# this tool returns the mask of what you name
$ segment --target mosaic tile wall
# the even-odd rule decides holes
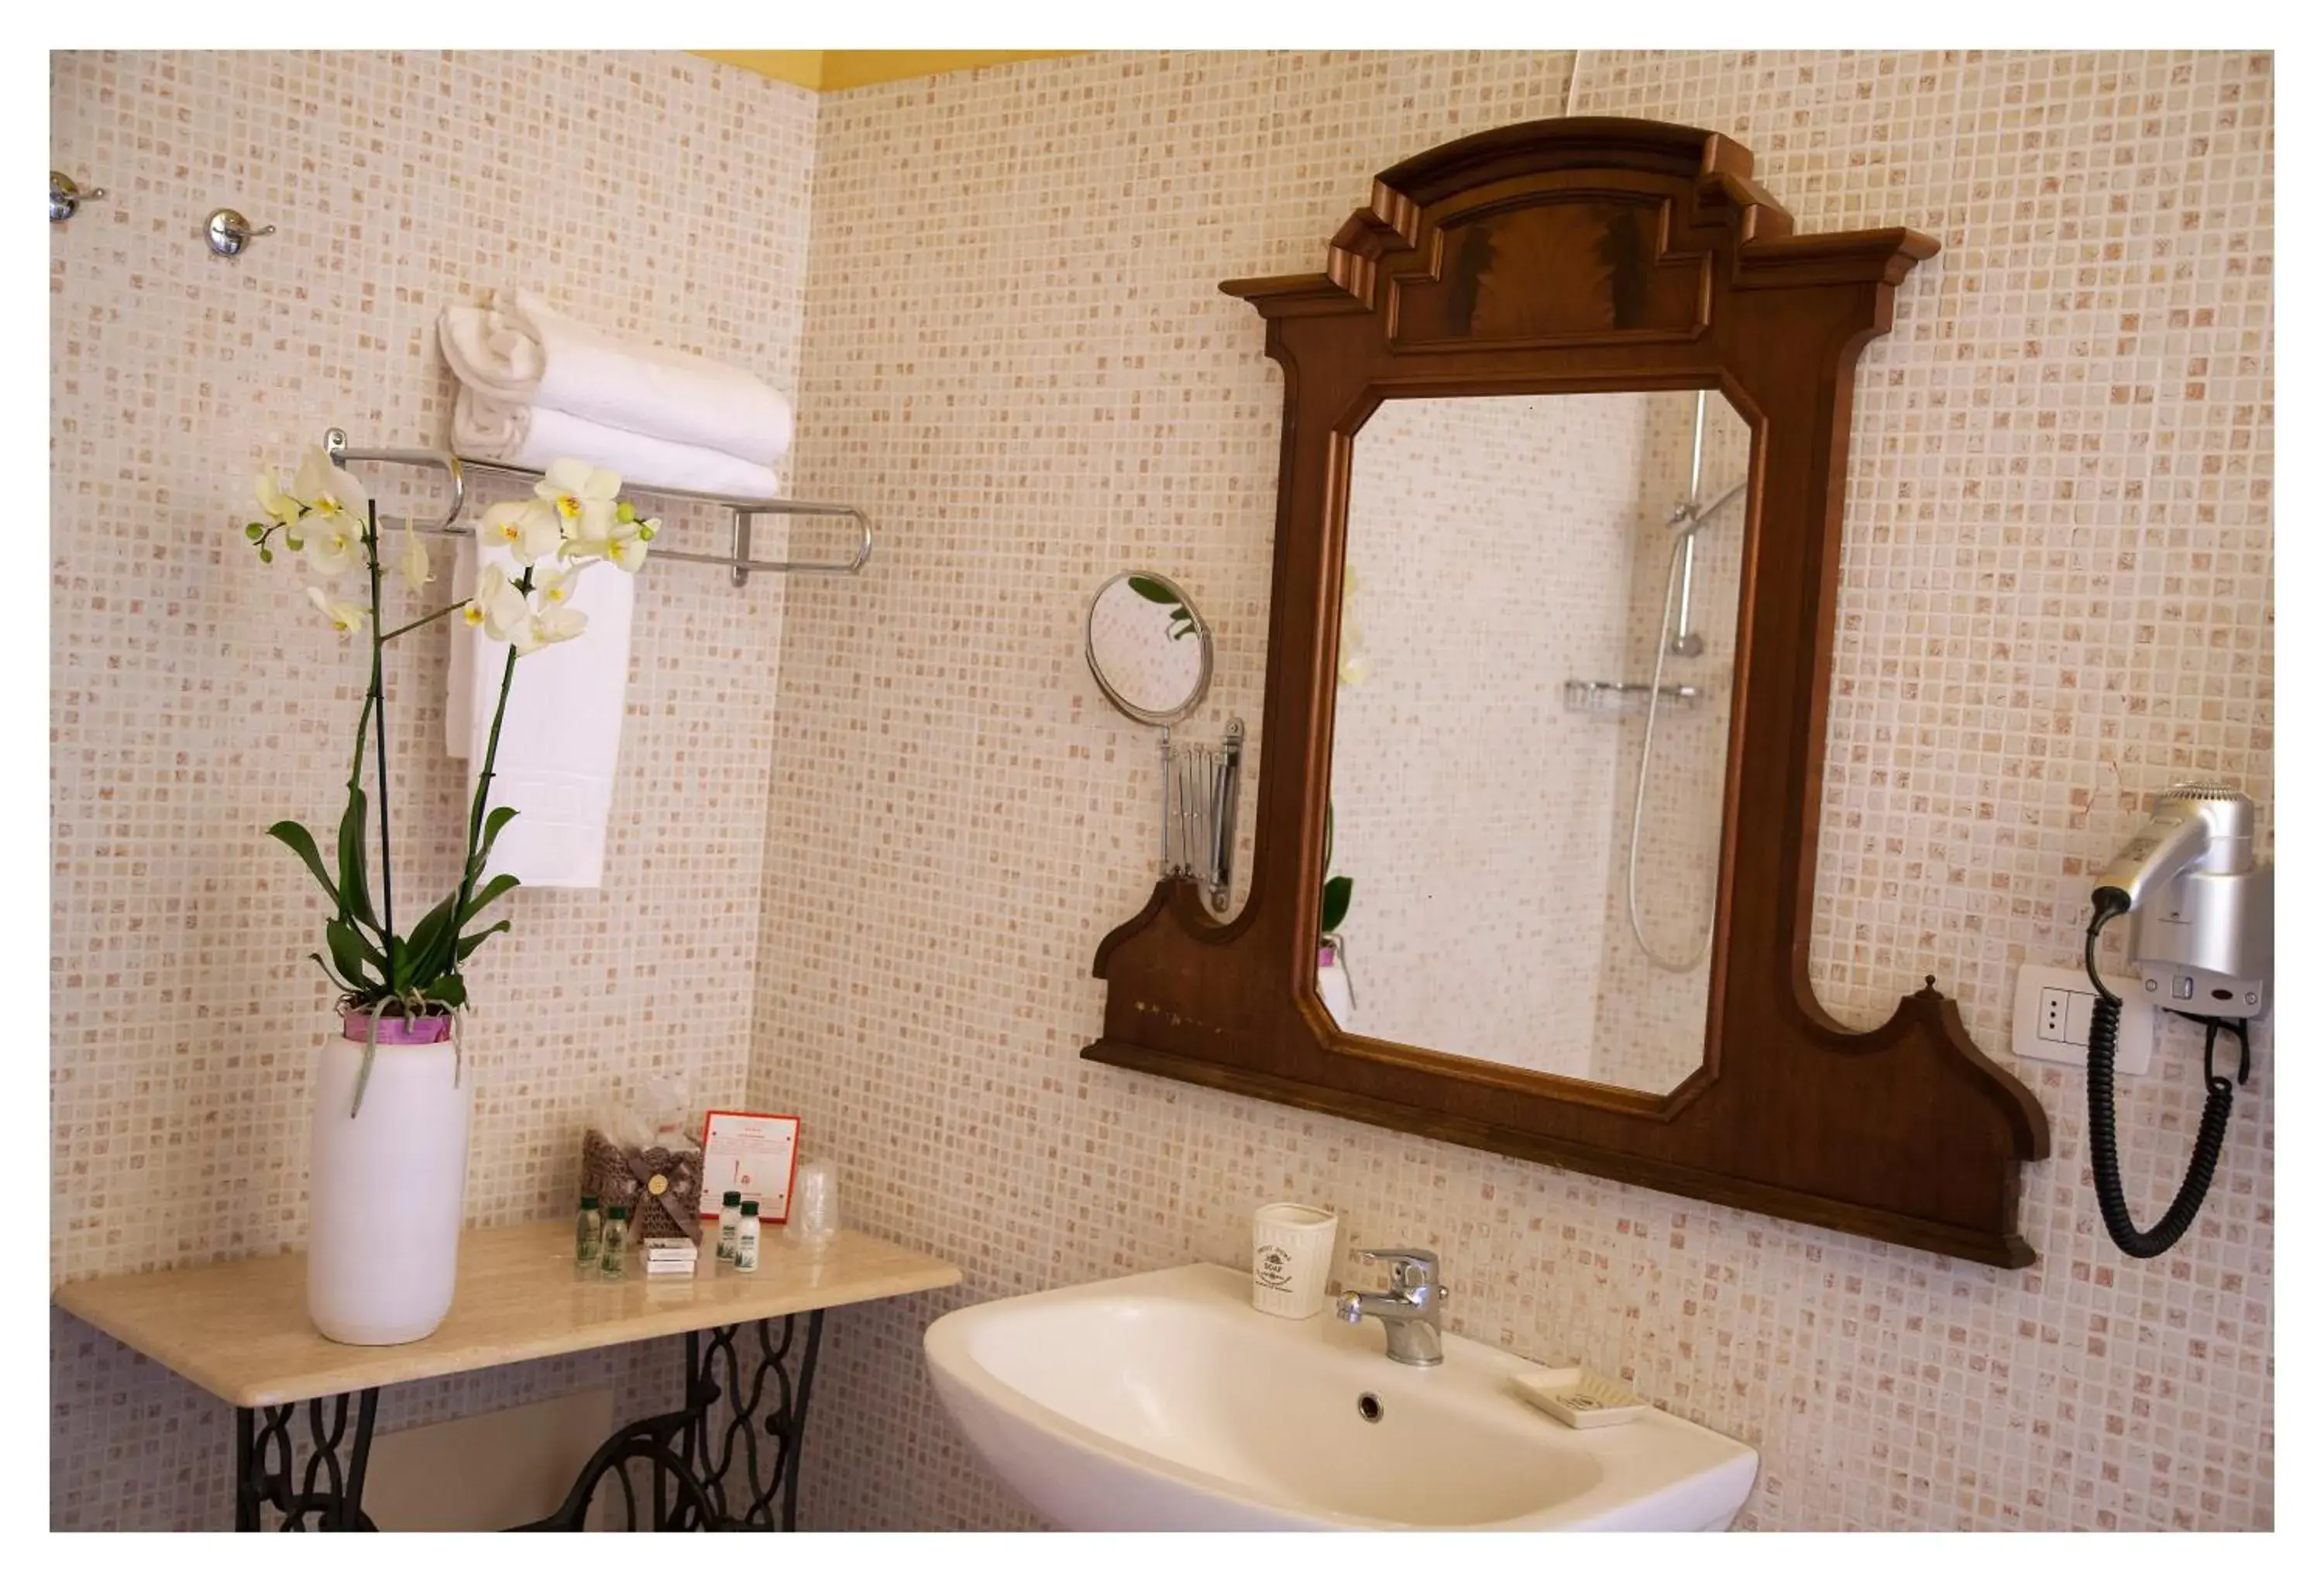
[[[303,1244],[307,1061],[324,1027],[327,993],[304,955],[318,944],[318,901],[292,858],[260,833],[275,818],[330,819],[362,684],[360,650],[340,645],[307,608],[287,568],[261,569],[239,538],[254,474],[343,425],[359,447],[441,443],[450,393],[433,346],[437,310],[499,284],[535,286],[586,321],[658,335],[796,388],[816,100],[807,92],[682,55],[232,53],[53,55],[51,148],[57,165],[111,194],[51,232],[52,573],[52,1277],[60,1281]],[[785,584],[663,562],[641,580],[605,889],[598,893],[518,892],[507,907],[518,928],[476,958],[471,1040],[478,1090],[467,1208],[478,1224],[567,1212],[585,1110],[628,1073],[685,1070],[699,1102],[741,1097],[748,1058]],[[60,1527],[215,1527],[229,1522],[230,1416],[208,1396],[60,1314],[51,1319],[51,1522]],[[392,648],[397,805],[435,810],[432,844],[399,819],[399,889],[407,898],[450,879],[463,788],[442,748],[443,639],[430,632]],[[671,1358],[626,1349],[386,1392],[385,1429],[614,1382],[620,1411],[675,1392]],[[218,203],[278,228],[232,264],[210,258],[195,230]],[[711,543],[717,524],[700,511],[670,514],[669,544]],[[372,473],[383,504],[423,509],[428,491]]]
[[[1614,780],[1614,739],[1604,720],[1565,710],[1562,686],[1572,677],[1610,677],[1622,664],[1649,395],[1613,394],[1388,402],[1367,421],[1355,445],[1346,556],[1358,578],[1342,625],[1332,764],[1335,872],[1355,881],[1342,934],[1354,999],[1351,1029],[1377,1038],[1582,1078],[1592,1075],[1593,1021],[1572,1011],[1594,1002],[1608,939],[1602,930]],[[1346,665],[1358,653],[1364,668],[1353,682]]]
[[[1254,314],[1213,289],[1225,277],[1312,269],[1378,169],[1453,135],[1566,109],[1661,117],[1734,134],[1804,230],[1908,223],[1946,245],[1899,292],[1895,330],[1865,355],[1855,408],[1812,976],[1835,1015],[1867,1025],[1932,972],[2002,1059],[2015,966],[2070,960],[2089,871],[2133,828],[2144,796],[2188,772],[2229,776],[2272,802],[2272,66],[2253,55],[1572,55],[1088,56],[835,95],[821,110],[800,483],[867,505],[887,535],[872,576],[788,611],[752,1090],[804,1110],[811,1148],[838,1161],[856,1222],[959,1261],[962,1290],[838,1315],[818,1383],[806,1513],[818,1526],[1015,1527],[1031,1521],[952,1432],[924,1381],[919,1330],[956,1303],[1198,1259],[1245,1263],[1249,1209],[1280,1196],[1335,1206],[1354,1244],[1419,1241],[1444,1253],[1462,1332],[1537,1357],[1620,1366],[1669,1409],[1757,1444],[1765,1469],[1741,1523],[1758,1528],[2256,1528],[2273,1524],[2272,1048],[2265,1030],[2200,1234],[2146,1265],[2114,1254],[2091,1205],[2075,1072],[2024,1069],[2052,1115],[2055,1156],[2028,1172],[2024,1224],[2042,1262],[2008,1273],[1081,1062],[1102,1005],[1090,952],[1150,886],[1152,738],[1107,712],[1081,665],[1080,611],[1105,574],[1143,563],[1184,578],[1218,627],[1222,672],[1197,730],[1258,713],[1282,396]],[[2151,1216],[2175,1185],[2197,1110],[2192,1041],[2174,1028],[2151,1076],[2123,1085],[2129,1194]]]

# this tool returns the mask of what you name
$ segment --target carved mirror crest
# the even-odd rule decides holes
[[[1844,1030],[1817,1005],[1806,972],[1849,404],[1858,351],[1889,326],[1895,286],[1937,244],[1904,228],[1806,236],[1751,179],[1749,153],[1716,134],[1653,123],[1586,117],[1509,126],[1444,145],[1389,170],[1331,244],[1325,273],[1226,282],[1260,312],[1286,388],[1265,707],[1273,761],[1259,787],[1251,893],[1240,914],[1220,923],[1188,883],[1169,880],[1098,948],[1095,972],[1109,984],[1104,1033],[1085,1057],[1996,1264],[2033,1261],[2016,1224],[2019,1164],[2048,1153],[2046,1118],[2027,1088],[1976,1049],[1932,978],[1872,1031]]]

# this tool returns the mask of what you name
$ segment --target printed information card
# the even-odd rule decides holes
[[[757,1200],[761,1223],[781,1223],[787,1220],[796,1166],[800,1122],[797,1116],[713,1110],[706,1115],[703,1148],[702,1218],[716,1220],[726,1191],[739,1191],[745,1200]]]

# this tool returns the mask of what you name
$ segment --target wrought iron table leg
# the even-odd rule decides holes
[[[795,1405],[786,1426],[786,1453],[783,1531],[796,1531],[798,1493],[803,1458],[802,1439],[820,1342],[825,1310],[816,1309],[810,1316],[807,1338],[802,1360]]]
[[[756,1322],[761,1356],[746,1376],[734,1343],[741,1325],[710,1329],[706,1342],[688,1337],[687,1392],[697,1422],[689,1434],[690,1459],[710,1497],[714,1525],[724,1528],[795,1531],[803,1431],[825,1315],[819,1309],[807,1315],[803,1346],[792,1355],[800,1339],[798,1315],[785,1317],[778,1335],[772,1319]],[[730,1404],[724,1428],[713,1426],[712,1406],[722,1399]],[[761,1435],[772,1441],[770,1455],[761,1457]]]
[[[735,1346],[740,1324],[689,1333],[686,1338],[685,1403],[678,1411],[641,1420],[619,1429],[593,1454],[559,1511],[523,1530],[582,1530],[603,1482],[612,1476],[622,1491],[626,1524],[635,1531],[642,1513],[630,1467],[643,1462],[654,1475],[650,1517],[655,1530],[796,1530],[801,1439],[825,1316],[818,1310],[807,1315],[803,1346],[792,1355],[799,1337],[796,1316],[783,1318],[779,1337],[770,1319],[757,1322],[761,1357],[746,1371]],[[771,1455],[761,1455],[761,1436],[773,1440]],[[721,1423],[713,1418],[719,1402],[729,1403]]]
[[[632,1462],[644,1462],[654,1470],[656,1494],[652,1512],[656,1530],[701,1529],[707,1526],[708,1495],[674,1445],[696,1414],[689,1409],[641,1420],[618,1429],[591,1456],[558,1512],[514,1531],[583,1531],[601,1485],[610,1474],[622,1493],[627,1530],[640,1531],[640,1505],[629,1469]]]
[[[357,1395],[352,1442],[348,1442],[348,1395],[332,1396],[327,1419],[323,1397],[307,1402],[310,1444],[302,1471],[294,1481],[295,1453],[290,1430],[300,1403],[236,1410],[235,1530],[257,1531],[267,1506],[281,1514],[281,1529],[303,1531],[310,1514],[320,1531],[374,1531],[361,1505],[375,1420],[378,1392],[374,1387]],[[343,1466],[339,1450],[347,1442],[347,1457]]]

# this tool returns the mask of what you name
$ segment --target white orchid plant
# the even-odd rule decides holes
[[[334,865],[327,864],[312,833],[295,819],[275,823],[267,832],[296,854],[321,885],[335,911],[324,925],[327,951],[312,957],[338,991],[343,1013],[370,1013],[374,1041],[379,1017],[456,1014],[467,1004],[462,966],[486,939],[512,927],[508,919],[463,932],[519,881],[507,874],[484,877],[493,841],[517,810],[487,806],[496,754],[518,659],[581,634],[587,616],[569,605],[577,578],[599,561],[636,573],[661,524],[619,498],[621,479],[610,471],[567,458],[550,467],[530,498],[495,504],[485,512],[478,532],[484,545],[505,548],[520,574],[488,558],[472,595],[383,631],[381,596],[392,570],[417,598],[434,579],[426,548],[407,520],[392,569],[384,561],[376,506],[361,486],[318,447],[304,456],[286,493],[272,472],[258,476],[255,495],[264,517],[243,529],[262,563],[286,553],[302,572],[306,597],[345,641],[369,633],[370,675],[356,733]],[[382,679],[386,644],[455,615],[494,641],[510,644],[484,760],[477,772],[458,884],[405,935],[395,930],[387,777],[387,700]],[[379,809],[379,886],[375,903],[366,864],[371,810],[363,782],[366,747],[373,749]]]

